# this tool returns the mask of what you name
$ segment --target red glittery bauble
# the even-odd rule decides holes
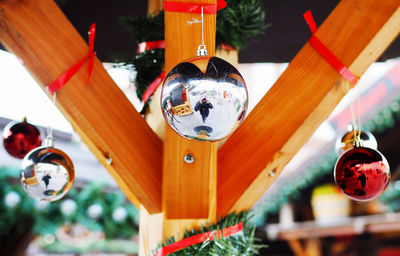
[[[26,122],[16,122],[12,121],[6,126],[3,131],[3,141],[4,147],[9,154],[14,157],[22,159],[31,150],[40,146],[42,141],[41,139],[39,130],[34,126]]]
[[[359,201],[368,201],[377,198],[386,188],[391,176],[388,162],[385,158],[379,151],[370,148],[356,147],[347,151],[340,156],[335,166],[334,173],[334,177],[335,181],[345,195],[354,200]]]

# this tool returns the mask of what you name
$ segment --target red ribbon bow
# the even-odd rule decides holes
[[[243,223],[241,222],[237,224],[223,229],[222,230],[212,231],[192,236],[176,242],[163,247],[156,252],[153,256],[165,256],[195,244],[203,243],[204,241],[218,239],[224,237],[228,237],[237,234],[243,230]]]
[[[303,16],[307,23],[313,35],[311,37],[308,41],[315,50],[334,68],[343,78],[349,82],[354,85],[357,83],[358,79],[355,75],[354,76],[345,65],[314,35],[317,29],[315,22],[311,13],[311,11],[307,11]]]
[[[88,68],[88,77],[86,82],[86,86],[88,84],[91,77],[92,72],[94,63],[95,51],[94,53],[95,28],[95,23],[93,23],[90,27],[88,32],[89,38],[89,48],[90,50],[87,56],[83,59],[77,63],[60,76],[54,81],[48,85],[48,88],[51,94],[57,91],[65,85],[70,79],[74,74],[76,74],[83,64],[89,59]]]

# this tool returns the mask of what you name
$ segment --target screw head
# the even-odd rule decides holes
[[[186,163],[190,164],[194,162],[194,156],[191,154],[189,153],[185,155],[184,158],[185,163]]]
[[[276,169],[272,169],[271,171],[270,169],[269,176],[272,177],[275,175]]]

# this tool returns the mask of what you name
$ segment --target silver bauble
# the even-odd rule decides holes
[[[335,150],[337,155],[340,156],[346,151],[354,147],[355,145],[354,131],[352,130],[348,130],[341,136],[336,140],[335,146]],[[373,136],[371,132],[363,130],[361,130],[360,138],[360,142],[363,147],[371,148],[376,150],[378,145],[376,140],[374,136]],[[359,130],[356,130],[357,135],[359,134]]]
[[[215,141],[223,139],[232,133],[240,124],[244,119],[247,108],[248,100],[247,89],[244,80],[236,68],[229,63],[217,57],[200,57],[179,64],[172,69],[168,74],[163,84],[161,96],[161,105],[163,114],[167,122],[177,133],[186,138],[209,141]]]
[[[21,183],[24,189],[30,197],[38,200],[53,201],[60,199],[71,189],[75,176],[73,164],[67,154],[57,148],[44,146],[34,149],[27,154],[24,158],[21,165]]]

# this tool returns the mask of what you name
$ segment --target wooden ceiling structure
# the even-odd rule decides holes
[[[150,250],[165,236],[178,235],[185,229],[208,221],[212,221],[231,212],[250,209],[281,172],[283,168],[331,112],[347,92],[346,84],[339,74],[307,42],[291,62],[286,70],[233,135],[217,150],[216,143],[193,141],[182,138],[167,127],[163,142],[153,131],[135,109],[104,69],[100,60],[96,58],[90,83],[86,86],[87,72],[86,65],[58,92],[56,105],[71,123],[76,131],[114,178],[126,195],[137,207],[141,207],[141,245]],[[56,4],[50,0],[1,0],[0,5],[0,41],[6,49],[17,55],[43,89],[68,69],[87,55],[89,47]],[[400,32],[400,4],[398,0],[388,0],[384,1],[342,0],[314,34],[357,76],[361,76],[368,66],[376,60]],[[167,12],[165,16],[166,72],[178,63],[193,56],[201,39],[201,26],[188,26],[186,22],[193,19],[193,14]],[[205,18],[205,36],[210,55],[214,54],[215,28],[215,15],[209,13]],[[179,2],[189,2],[201,4],[215,4],[217,0],[179,0]],[[195,160],[192,165],[182,161],[187,153],[193,154]],[[112,158],[111,165],[106,159]]]

